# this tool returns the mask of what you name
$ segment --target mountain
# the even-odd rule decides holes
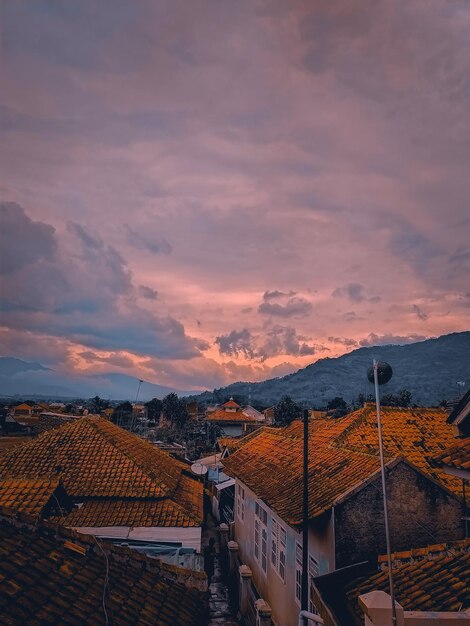
[[[47,398],[86,398],[98,395],[106,399],[119,400],[135,400],[140,380],[135,377],[119,373],[112,372],[88,376],[70,375],[61,374],[38,363],[24,361],[11,357],[0,357],[0,396],[6,397],[19,396],[26,398],[42,397]],[[179,390],[144,381],[140,387],[138,400],[146,401],[154,397],[161,398],[171,392],[175,392],[180,396],[194,395],[195,391]]]
[[[373,386],[367,380],[367,370],[371,365],[374,358],[388,362],[394,370],[394,377],[383,389],[383,393],[395,393],[402,389],[411,391],[414,402],[424,406],[435,406],[443,399],[454,399],[459,393],[458,381],[466,381],[466,386],[470,388],[470,332],[461,332],[406,345],[390,345],[360,348],[339,357],[322,359],[292,374],[258,383],[237,382],[226,387],[199,395],[197,400],[210,402],[231,396],[247,396],[251,390],[251,401],[266,406],[276,403],[283,395],[288,395],[298,402],[306,403],[311,406],[324,406],[328,401],[337,396],[341,396],[350,403],[361,393],[367,395],[373,392]]]
[[[10,357],[0,357],[0,376],[7,376],[5,377],[13,376],[20,373],[30,371],[47,371],[50,369],[45,367],[38,363],[26,362],[22,360],[16,358]]]

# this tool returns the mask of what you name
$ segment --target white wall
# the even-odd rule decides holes
[[[172,542],[179,543],[184,547],[194,548],[199,553],[201,550],[201,527],[191,527],[187,528],[173,527],[114,527],[74,527],[73,529],[80,533],[94,535],[99,537],[118,538],[147,541],[160,542]]]
[[[237,479],[237,484],[242,486],[245,493],[245,516],[243,522],[238,514],[237,500],[239,491],[236,485],[234,518],[235,524],[235,539],[239,546],[240,560],[251,568],[253,575],[253,581],[261,597],[267,601],[273,610],[273,622],[278,626],[297,626],[300,604],[296,598],[296,543],[302,544],[302,533],[289,526],[275,513],[257,498],[255,494]],[[323,524],[321,529],[309,529],[309,554],[318,562],[320,575],[334,570],[334,541],[333,516]],[[268,513],[267,526],[268,535],[267,564],[266,573],[254,554],[254,540],[255,506],[257,500]],[[271,563],[271,534],[274,520],[286,530],[287,536],[285,581]]]

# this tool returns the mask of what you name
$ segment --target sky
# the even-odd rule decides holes
[[[116,371],[180,389],[210,389],[238,380],[259,380],[284,375],[321,358],[337,356],[361,346],[411,342],[469,328],[470,271],[470,7],[467,0],[191,0],[4,0],[1,5],[0,172],[0,354],[38,362],[68,374]]]

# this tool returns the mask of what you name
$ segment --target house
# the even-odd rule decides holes
[[[251,568],[255,585],[259,593],[272,606],[274,623],[287,626],[296,624],[299,608],[302,554],[302,537],[300,531],[302,519],[302,423],[296,422],[283,429],[265,429],[223,460],[225,471],[236,479],[234,533],[242,561]],[[341,419],[310,419],[309,506],[309,570],[311,579],[364,560],[373,560],[385,550],[385,540],[376,424],[369,406]],[[387,458],[387,480],[393,550],[401,550],[427,545],[431,536],[440,541],[456,540],[463,537],[460,483],[429,462],[430,451],[443,449],[453,439],[444,411],[393,409],[383,411],[383,429]],[[310,610],[315,609],[314,598],[310,592]]]
[[[206,421],[217,425],[223,430],[224,434],[231,436],[240,436],[244,431],[247,424],[258,422],[257,418],[253,417],[249,414],[245,414],[242,407],[231,398],[230,400],[214,410],[207,413],[206,417]]]
[[[20,514],[14,520],[3,512],[0,519],[0,566],[2,623],[17,626],[28,624],[65,624],[79,626],[85,624],[125,626],[132,624],[144,626],[204,626],[207,622],[207,580],[205,574],[166,564],[126,548],[116,546],[111,543],[45,523],[35,524],[31,519]]]
[[[13,412],[14,416],[31,416],[32,414],[32,405],[31,405],[27,403],[22,403],[14,407]]]
[[[125,541],[142,541],[155,544],[165,543],[177,547],[191,548],[198,553],[201,549],[201,530],[203,518],[203,485],[192,477],[188,467],[151,444],[98,416],[90,416],[76,420],[61,427],[45,432],[21,446],[6,451],[0,458],[0,474],[1,478],[52,477],[58,478],[73,502],[75,508],[55,518],[58,523],[83,533]]]
[[[264,424],[265,418],[264,414],[256,409],[250,405],[248,405],[243,408],[243,413],[247,416],[254,418],[257,422],[263,422]]]
[[[396,600],[405,611],[422,612],[434,612],[429,621],[425,621],[426,615],[413,614],[412,625],[421,624],[444,624],[444,615],[440,617],[434,613],[459,612],[450,618],[454,624],[458,616],[464,617],[466,609],[470,609],[470,587],[467,582],[470,569],[470,540],[466,539],[392,554],[392,562],[394,586]],[[361,606],[360,597],[375,591],[389,592],[387,556],[379,556],[379,567],[371,567],[371,563],[364,563],[314,579],[314,594],[316,603],[326,623],[330,626],[364,626],[364,615]],[[466,612],[465,623],[470,624],[470,612]],[[388,606],[392,606],[388,596]]]

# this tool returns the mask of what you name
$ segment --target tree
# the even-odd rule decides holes
[[[147,411],[147,415],[148,419],[157,422],[160,418],[163,408],[163,403],[159,398],[154,398],[145,404]]]
[[[333,417],[337,418],[346,415],[348,412],[348,405],[342,397],[337,396],[328,402],[327,407],[327,411],[332,412]]]
[[[132,416],[133,409],[132,405],[129,401],[125,401],[116,407],[113,412],[112,418],[112,422],[121,425],[125,425],[131,420]]]
[[[171,423],[177,428],[182,428],[186,423],[189,417],[186,406],[186,403],[181,399],[179,399],[176,393],[170,393],[162,400],[162,411],[165,419]]]
[[[91,412],[95,413],[99,413],[103,410],[109,406],[109,402],[107,400],[101,399],[98,395],[89,400],[88,403]]]
[[[302,411],[300,406],[295,403],[290,396],[284,395],[274,408],[274,424],[277,426],[284,426],[290,424],[293,420],[301,418]]]
[[[401,389],[397,394],[390,393],[384,395],[381,399],[381,403],[383,406],[406,407],[410,407],[412,400],[412,396],[411,392],[405,389]]]

